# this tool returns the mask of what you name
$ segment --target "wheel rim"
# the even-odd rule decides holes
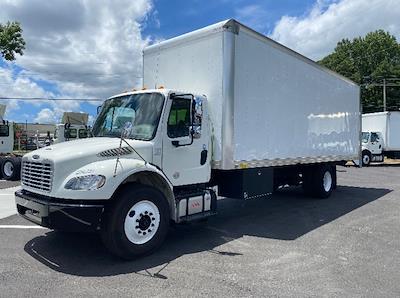
[[[325,191],[328,192],[331,190],[332,184],[332,176],[330,172],[328,171],[326,171],[323,178],[323,186]]]
[[[365,164],[369,164],[370,160],[370,159],[369,155],[364,155],[363,158],[363,163]]]
[[[159,227],[160,223],[160,213],[158,207],[154,203],[150,201],[145,200],[137,203],[129,210],[126,216],[124,224],[124,228],[125,234],[129,241],[135,244],[143,244],[149,241],[153,238],[157,231]]]
[[[3,166],[3,170],[4,174],[8,177],[11,177],[12,176],[14,171],[14,167],[12,163],[10,161],[6,161]]]

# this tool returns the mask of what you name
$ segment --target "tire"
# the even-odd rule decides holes
[[[307,169],[303,174],[303,188],[306,194],[316,198],[325,199],[323,198],[328,198],[336,187],[336,178],[335,167],[330,165],[320,165],[318,166],[314,166]]]
[[[363,152],[362,150],[362,166],[369,166],[371,162],[371,153],[368,151],[364,150]]]
[[[3,179],[8,180],[14,181],[20,179],[21,171],[21,161],[19,158],[15,157],[8,157],[4,158],[1,164],[1,172]]]
[[[161,192],[151,187],[134,184],[126,186],[119,191],[116,197],[116,202],[105,212],[105,219],[101,231],[101,236],[104,244],[111,253],[124,259],[131,260],[141,256],[150,254],[161,245],[167,235],[170,217],[168,202]]]

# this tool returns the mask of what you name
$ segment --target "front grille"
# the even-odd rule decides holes
[[[44,191],[49,192],[51,191],[52,183],[53,169],[52,164],[48,163],[32,162],[27,161],[23,161],[22,164],[21,180],[22,184],[26,186]]]

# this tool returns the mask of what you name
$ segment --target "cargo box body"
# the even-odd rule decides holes
[[[248,168],[358,159],[360,147],[360,118],[359,87],[354,83],[320,66],[314,62],[231,19],[149,47],[144,50],[144,87],[151,88],[163,86],[167,88],[207,95],[213,129],[213,168],[226,170],[238,168]]]
[[[362,116],[362,131],[369,132],[381,132],[383,137],[383,151],[400,151],[400,112],[394,111],[396,112],[383,112],[364,114]]]

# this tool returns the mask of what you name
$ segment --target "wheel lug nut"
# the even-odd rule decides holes
[[[154,227],[154,224],[151,224],[152,227]]]
[[[153,216],[153,214],[151,213],[148,214],[151,216]]]
[[[139,229],[139,226],[135,226],[136,229]]]
[[[143,235],[146,235],[146,232],[143,232]]]
[[[148,211],[145,211],[146,216],[148,213]]]
[[[137,219],[136,222],[139,222],[139,219]]]
[[[153,220],[155,220],[154,216],[152,219]]]
[[[139,229],[138,233],[141,234],[142,233]]]
[[[151,229],[148,229],[149,234],[151,231]]]
[[[130,213],[129,211],[129,217],[133,217],[135,215],[135,211],[131,211]]]

